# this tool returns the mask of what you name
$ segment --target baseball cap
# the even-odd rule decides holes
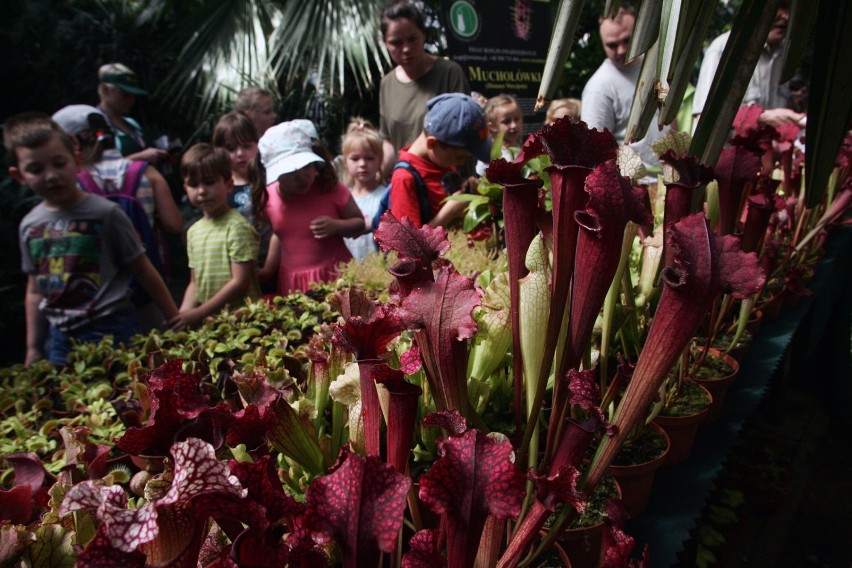
[[[477,159],[486,163],[490,161],[491,143],[488,138],[487,122],[483,110],[470,96],[459,93],[437,95],[427,102],[427,112],[424,123],[424,129],[442,143],[447,145],[466,148]]]
[[[306,120],[294,120],[276,125],[268,129],[259,140],[258,147],[262,163],[265,169],[268,182],[276,181],[281,175],[293,172],[315,162],[324,162],[323,158],[312,151],[312,139],[309,133],[310,128],[306,128]]]
[[[118,64],[108,64],[101,69],[99,73],[99,78],[101,82],[115,86],[126,92],[136,95],[148,95],[147,91],[139,86],[139,82],[135,73],[124,65]]]
[[[64,107],[52,115],[52,119],[68,134],[75,136],[85,131],[94,130],[99,130],[108,131],[110,128],[107,120],[104,114],[98,109],[92,106],[79,104]]]

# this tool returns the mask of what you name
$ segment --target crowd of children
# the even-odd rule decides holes
[[[523,142],[523,123],[519,103],[509,94],[483,101],[458,93],[438,95],[427,100],[423,127],[415,140],[391,157],[395,165],[388,179],[383,174],[388,142],[369,121],[354,116],[343,135],[337,160],[324,146],[313,123],[299,118],[276,124],[275,100],[271,92],[253,86],[239,93],[234,110],[218,118],[209,143],[197,143],[182,153],[180,174],[187,200],[198,212],[188,222],[181,213],[165,179],[152,164],[120,150],[113,117],[102,108],[72,104],[51,116],[31,112],[6,120],[3,140],[12,158],[11,175],[43,199],[18,228],[23,271],[29,276],[26,294],[27,346],[25,364],[44,358],[62,365],[73,341],[96,341],[111,334],[115,341],[128,342],[134,333],[155,329],[181,329],[198,325],[204,318],[249,299],[307,290],[312,283],[334,281],[341,263],[377,252],[372,233],[383,213],[410,220],[415,225],[450,225],[464,213],[465,202],[446,198],[464,189],[458,170],[473,157],[480,161],[482,173],[492,154],[492,144],[500,143],[502,156],[511,159]],[[181,235],[185,240],[189,281],[178,308],[166,285],[168,271],[162,233]],[[119,98],[111,89],[136,84],[132,70],[113,64],[105,80],[114,82],[103,93]]]

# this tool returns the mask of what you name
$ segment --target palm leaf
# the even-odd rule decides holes
[[[703,47],[703,39],[706,35],[715,10],[716,1],[694,1],[688,2],[688,16],[681,19],[677,37],[679,46],[676,50],[675,64],[668,82],[668,91],[662,104],[659,120],[660,126],[671,123],[677,116],[693,74],[696,60]],[[683,130],[683,125],[679,124],[679,128]]]
[[[663,0],[644,0],[639,8],[634,26],[634,29],[626,59],[628,62],[640,55],[648,51],[656,40],[660,31],[660,22],[663,4]]]
[[[536,112],[547,105],[555,93],[566,61],[572,46],[574,37],[582,11],[584,0],[560,0],[553,32],[550,43],[535,107]]]
[[[683,0],[663,0],[658,43],[657,70],[656,76],[661,85],[660,98],[664,99],[668,89],[668,81],[669,73],[676,56],[675,51],[678,31],[680,24],[683,6]]]
[[[293,85],[297,78],[301,78],[303,87],[312,79],[311,74],[315,73],[319,82],[334,91],[343,92],[346,86],[346,70],[352,70],[357,90],[369,89],[375,81],[374,70],[381,70],[389,60],[385,51],[378,41],[380,17],[384,2],[372,0],[355,3],[342,0],[326,0],[313,2],[286,2],[281,11],[279,24],[270,38],[270,49],[275,76],[284,76],[287,85]]]
[[[657,76],[658,42],[654,42],[645,55],[634,95],[625,136],[625,143],[630,143],[642,139],[653,119],[657,108],[657,98],[659,82]]]
[[[283,78],[285,86],[293,86],[300,77],[302,90],[314,84],[318,89],[341,92],[351,86],[360,91],[373,86],[376,72],[390,60],[379,40],[378,26],[384,1],[370,0],[354,3],[337,0],[300,1],[270,0],[200,0],[185,20],[174,42],[181,47],[176,63],[159,94],[180,109],[191,109],[198,119],[231,103],[238,91],[245,86],[258,85],[277,91],[279,78]],[[151,2],[156,6],[164,1]]]
[[[183,31],[175,40],[184,42],[174,67],[163,83],[160,95],[173,101],[178,108],[192,108],[196,117],[200,118],[227,104],[243,86],[255,84],[274,88],[275,82],[269,71],[269,56],[266,39],[278,18],[277,9],[272,3],[262,0],[246,0],[239,2],[228,0],[205,0],[184,22]]]
[[[783,83],[791,79],[796,72],[805,50],[810,36],[814,27],[818,10],[814,9],[813,3],[808,0],[793,0],[790,11],[790,17],[787,28],[787,41],[785,42],[784,61],[782,72],[779,80]]]

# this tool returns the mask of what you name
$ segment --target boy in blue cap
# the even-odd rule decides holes
[[[413,143],[399,152],[399,162],[407,162],[422,179],[422,183],[408,167],[395,167],[391,178],[390,193],[390,211],[398,220],[407,216],[417,228],[427,223],[434,225],[447,223],[464,210],[465,202],[450,202],[442,211],[442,204],[448,195],[441,178],[467,162],[471,154],[479,160],[489,162],[491,145],[488,136],[487,122],[482,109],[470,96],[458,93],[438,95],[428,101],[423,131]],[[424,190],[429,210],[429,218],[423,218],[419,196]]]

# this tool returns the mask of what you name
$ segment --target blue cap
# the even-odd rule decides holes
[[[487,122],[483,110],[470,96],[459,93],[452,93],[435,96],[427,102],[427,112],[424,123],[424,129],[442,143],[447,145],[466,148],[477,159],[486,163],[490,161],[491,143],[488,138]]]

